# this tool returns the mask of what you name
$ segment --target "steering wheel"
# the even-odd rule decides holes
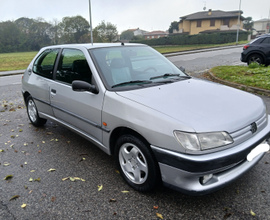
[[[146,72],[150,70],[155,70],[153,71],[157,72],[157,69],[154,67],[150,67],[146,68],[143,72]]]

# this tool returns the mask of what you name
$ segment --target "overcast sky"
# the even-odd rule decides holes
[[[92,10],[92,22],[93,28],[99,24],[103,20],[108,21],[116,25],[119,33],[126,29],[139,28],[147,31],[160,30],[164,31],[168,29],[172,21],[179,21],[179,17],[200,11],[202,11],[205,4],[207,9],[229,11],[239,9],[239,4],[240,0],[154,0],[138,0],[134,1],[126,0],[91,0]],[[40,17],[44,18],[48,22],[57,19],[61,21],[63,17],[80,15],[89,21],[89,0],[0,0],[0,21],[15,20],[21,17],[35,18]],[[244,13],[243,16],[246,17],[251,16],[255,21],[264,18],[269,18],[270,0],[242,0],[241,5],[241,9]]]

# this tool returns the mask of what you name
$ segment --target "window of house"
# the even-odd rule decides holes
[[[203,21],[199,20],[197,22],[197,27],[201,27],[201,22]]]
[[[215,19],[211,19],[210,22],[210,26],[215,26]]]
[[[229,26],[229,23],[230,19],[224,19],[223,21],[223,25],[225,25]]]
[[[151,38],[149,37],[151,36],[147,36],[147,39]]]
[[[152,36],[152,40],[154,37],[155,36]]]
[[[35,61],[33,67],[33,72],[37,74],[47,78],[52,79],[53,76],[53,72],[55,61],[59,51],[59,49],[47,49],[49,50],[45,50]]]
[[[75,49],[64,49],[61,55],[56,74],[56,80],[70,84],[75,80],[79,80],[91,83],[91,80],[92,74],[86,59],[82,51]]]

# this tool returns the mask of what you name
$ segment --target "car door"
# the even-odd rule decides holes
[[[50,87],[51,103],[55,117],[63,123],[76,130],[85,134],[89,135],[100,142],[102,141],[101,118],[101,112],[103,97],[102,93],[96,94],[89,92],[77,92],[72,90],[72,80],[79,80],[87,82],[91,84],[93,81],[92,73],[90,69],[83,51],[76,49],[63,49],[59,60],[56,72],[54,84]]]
[[[269,64],[270,62],[270,37],[266,37],[260,44],[260,48],[263,52],[265,55],[266,62]]]
[[[41,116],[44,114],[48,116],[53,116],[53,111],[50,104],[50,87],[53,82],[53,71],[55,67],[55,62],[57,57],[60,50],[58,49],[46,49],[38,56],[34,62],[32,68],[28,69],[29,74],[32,74],[30,78],[29,79],[29,91],[32,97],[35,101],[37,107]]]

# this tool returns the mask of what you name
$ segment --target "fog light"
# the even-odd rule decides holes
[[[213,174],[206,174],[208,175],[204,175],[201,179],[201,183],[204,184],[208,182],[213,176]]]

